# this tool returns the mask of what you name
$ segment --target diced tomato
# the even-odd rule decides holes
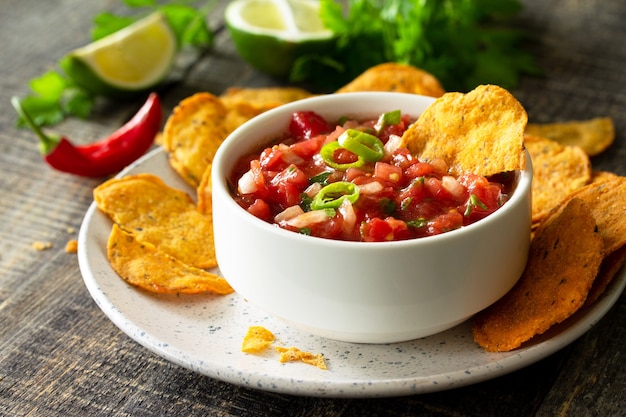
[[[361,226],[361,237],[363,241],[370,242],[377,242],[388,241],[393,239],[393,232],[390,224],[386,222],[382,219],[375,217],[364,222]]]
[[[299,168],[294,165],[291,165],[275,175],[271,180],[271,189],[273,192],[269,199],[277,202],[283,206],[284,208],[299,204],[301,199],[301,195],[305,188],[309,185],[307,176]]]
[[[283,152],[277,147],[273,147],[271,148],[267,148],[261,152],[259,160],[260,161],[260,165],[264,170],[268,170],[273,171],[280,170],[284,168],[283,156]]]
[[[406,168],[405,167],[404,173],[408,179],[413,179],[423,177],[433,174],[434,170],[433,166],[427,163],[418,161],[413,163]]]
[[[265,221],[271,221],[272,219],[270,207],[263,199],[257,199],[248,207],[247,211],[258,218]]]
[[[332,131],[333,127],[320,115],[312,111],[302,111],[293,113],[290,121],[289,128],[291,135],[297,138],[301,138],[308,139],[315,136]]]
[[[290,147],[293,152],[299,156],[303,158],[309,158],[318,153],[321,148],[323,141],[326,138],[322,135],[319,135],[304,141],[299,141],[291,145]]]
[[[376,162],[374,170],[374,177],[378,178],[384,181],[388,181],[394,183],[400,183],[403,177],[402,168],[383,162]]]
[[[393,235],[393,240],[404,240],[410,238],[410,231],[407,225],[404,221],[396,219],[392,217],[389,217],[384,220],[390,225]]]
[[[446,213],[440,215],[429,221],[427,225],[428,233],[432,235],[440,234],[446,232],[457,229],[463,226],[463,215],[455,210],[451,210]]]
[[[441,203],[446,205],[455,203],[455,199],[453,195],[443,186],[441,180],[437,178],[433,177],[429,177],[424,179],[424,184],[430,195]]]
[[[383,219],[376,217],[363,222],[361,226],[361,237],[363,241],[376,242],[399,240],[404,240],[410,237],[410,232],[407,224],[403,221],[390,217]]]
[[[353,167],[346,170],[345,177],[345,181],[349,181],[350,182],[354,181],[355,178],[362,176],[367,176],[368,172],[362,169]]]
[[[356,162],[358,160],[358,156],[350,151],[346,149],[342,148],[340,148],[334,151],[334,161],[339,164],[348,164]]]
[[[254,193],[255,196],[262,199],[266,198],[269,194],[269,190],[268,190],[264,175],[259,160],[252,160],[250,163],[250,171],[252,174],[254,182],[256,185],[256,190]]]
[[[308,179],[304,173],[296,166],[292,164],[283,170],[278,173],[273,177],[271,181],[272,185],[277,185],[281,183],[290,183],[297,186],[302,187],[306,187],[308,184]]]
[[[279,184],[277,194],[278,200],[282,207],[288,207],[300,204],[301,200],[302,189],[293,184],[288,182],[284,182]]]

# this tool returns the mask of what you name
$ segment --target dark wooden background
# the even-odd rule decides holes
[[[111,0],[0,0],[0,416],[344,416],[613,416],[626,415],[625,347],[626,343],[625,301],[624,295],[602,321],[570,346],[531,366],[491,381],[444,392],[400,398],[376,399],[326,399],[299,397],[249,390],[205,377],[161,359],[131,340],[106,318],[90,297],[82,281],[75,255],[64,252],[65,243],[76,236],[83,216],[92,199],[91,191],[100,181],[78,178],[52,171],[40,159],[32,133],[14,128],[15,115],[8,101],[12,95],[26,96],[29,80],[52,68],[64,53],[88,42],[92,16],[101,11],[119,9],[119,2]],[[526,108],[532,121],[552,121],[612,116],[617,128],[617,141],[607,152],[593,160],[594,167],[626,174],[626,1],[579,0],[524,0],[525,10],[518,23],[538,37],[533,49],[539,57],[545,76],[525,79],[514,93]],[[237,56],[220,23],[224,1],[209,17],[218,34],[215,49],[192,66],[181,83],[162,93],[167,113],[181,99],[201,89],[218,94],[233,85],[262,86],[277,83],[249,69]],[[138,103],[121,106],[101,103],[95,115],[87,121],[71,119],[56,127],[78,142],[89,142],[104,136],[126,120]],[[41,253],[31,248],[33,241],[51,241],[54,247]]]

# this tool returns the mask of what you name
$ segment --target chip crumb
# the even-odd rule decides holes
[[[32,243],[31,247],[37,251],[43,251],[52,248],[52,242],[35,241],[35,242]]]
[[[66,228],[66,232],[69,234],[72,234],[76,232],[75,228],[70,226]]]
[[[275,338],[274,334],[270,331],[262,326],[249,326],[247,333],[244,337],[241,350],[246,353],[260,353],[266,349],[274,342]]]
[[[68,253],[76,253],[78,249],[78,241],[74,239],[71,239],[66,243],[65,250]]]
[[[327,370],[326,363],[323,354],[319,353],[315,354],[301,350],[296,347],[279,347],[281,346],[275,348],[280,354],[280,362],[283,363],[287,362],[300,361],[307,364],[313,365],[322,370]]]

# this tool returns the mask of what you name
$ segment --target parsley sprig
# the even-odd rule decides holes
[[[337,50],[324,55],[308,55],[297,61],[291,74],[292,81],[309,82],[329,88],[336,88],[348,82],[371,66],[385,62],[398,62],[410,64],[434,74],[448,91],[468,91],[481,84],[496,84],[506,88],[515,88],[522,74],[538,74],[539,70],[532,55],[519,46],[530,37],[511,25],[512,19],[523,9],[519,0],[346,0],[344,9],[339,2],[331,0],[321,0],[321,17],[326,27],[337,33]]]
[[[93,27],[91,33],[91,40],[95,41],[117,31],[158,10],[164,13],[177,39],[179,49],[190,47],[205,49],[211,47],[214,41],[214,35],[206,23],[206,16],[214,6],[216,0],[208,0],[198,6],[194,0],[171,0],[165,3],[154,0],[121,0],[128,9],[124,15],[107,12],[100,13],[93,18]],[[81,118],[88,118],[92,111],[96,100],[96,95],[77,85],[60,70],[53,69],[33,79],[28,83],[32,93],[21,99],[22,106],[31,114],[35,123],[40,126],[57,124],[67,117],[74,116]],[[23,120],[18,120],[18,126],[23,126]]]

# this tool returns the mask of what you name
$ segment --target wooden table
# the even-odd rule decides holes
[[[92,15],[121,6],[111,1],[46,0],[4,0],[0,5],[0,236],[0,416],[128,416],[185,415],[244,416],[268,415],[293,416],[530,416],[623,416],[626,409],[626,322],[624,295],[600,322],[569,346],[532,365],[496,379],[453,390],[406,397],[378,399],[336,399],[292,396],[249,389],[206,377],[166,361],[135,342],[111,323],[92,300],[82,281],[76,255],[63,250],[67,241],[76,238],[84,214],[92,199],[92,190],[101,180],[80,178],[56,172],[41,162],[32,132],[14,129],[15,114],[9,104],[11,95],[26,96],[29,80],[52,68],[64,52],[88,42]],[[593,160],[594,167],[626,175],[626,12],[626,2],[593,0],[525,0],[525,10],[519,23],[538,37],[534,49],[546,74],[542,77],[525,79],[514,93],[526,108],[532,121],[553,121],[611,115],[617,127],[616,143],[606,152]],[[203,90],[218,94],[232,85],[262,86],[276,83],[250,69],[238,58],[221,23],[221,7],[210,16],[213,27],[219,29],[215,49],[191,67],[182,83],[162,94],[166,112],[191,93]],[[117,127],[136,109],[138,102],[120,106],[102,103],[89,121],[71,119],[56,127],[78,141],[94,141]],[[53,244],[49,250],[35,251],[31,244],[38,241]]]

